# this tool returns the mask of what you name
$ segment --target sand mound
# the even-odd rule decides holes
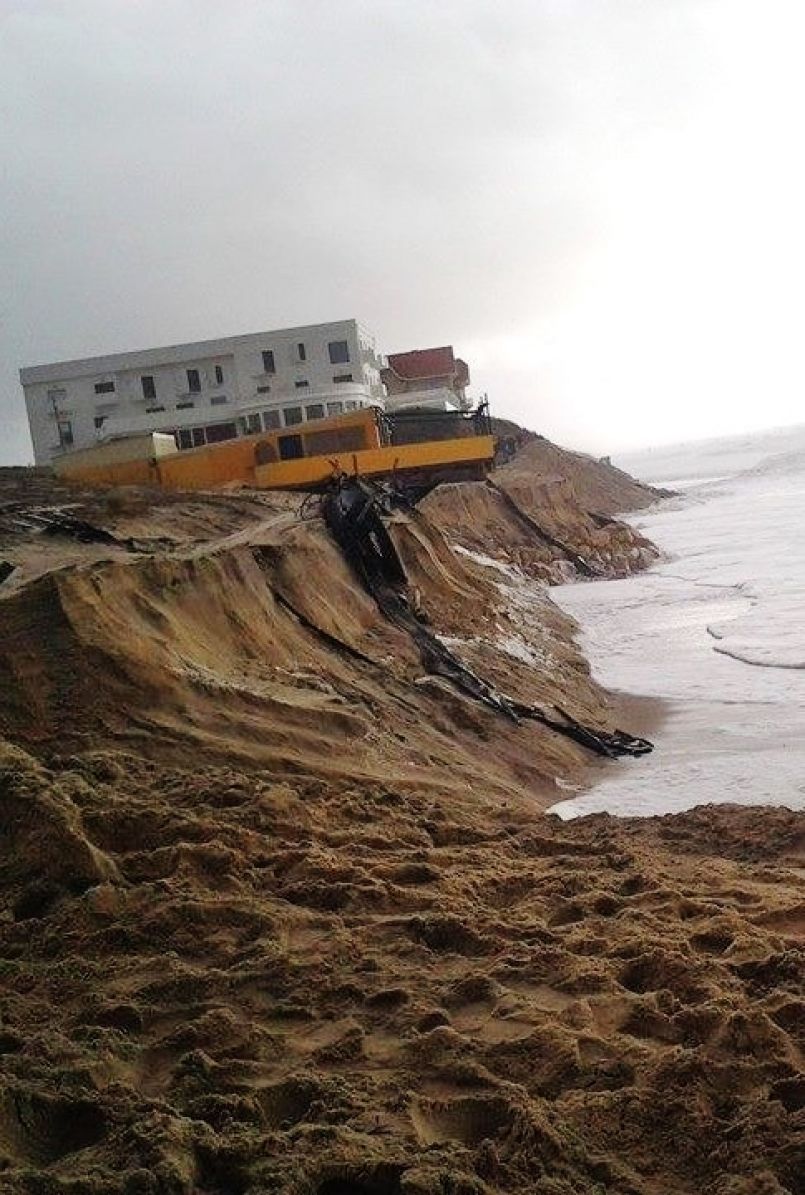
[[[542,437],[534,437],[523,446],[512,461],[497,472],[496,479],[508,488],[528,485],[534,481],[564,480],[570,487],[581,510],[610,516],[621,512],[639,509],[650,505],[667,492],[638,482],[628,474],[608,463],[585,454],[564,449]]]
[[[613,512],[631,510],[652,504],[663,492],[641,484],[609,464],[565,450],[540,437],[532,437],[523,443],[512,462],[497,470],[490,482],[441,485],[421,502],[420,509],[455,545],[515,564],[529,575],[554,584],[584,576],[624,576],[646,567],[657,557],[654,547],[631,527],[612,517]]]
[[[250,518],[237,530],[210,526],[210,515],[199,500],[171,508],[175,538],[170,547],[147,551],[100,544],[65,546],[93,555],[27,579],[24,561],[0,606],[0,732],[46,756],[106,745],[188,765],[198,756],[251,768],[377,779],[467,793],[478,778],[499,795],[517,793],[526,782],[543,808],[556,799],[555,778],[582,767],[583,754],[572,744],[536,726],[518,727],[424,674],[419,654],[409,637],[386,621],[344,561],[318,518],[302,522],[283,511]],[[417,599],[437,631],[458,644],[467,658],[521,701],[559,702],[594,724],[607,724],[607,703],[569,637],[570,624],[541,593],[510,577],[502,589],[499,574],[456,554],[425,515],[397,516],[391,526]],[[207,544],[183,541],[194,521]],[[496,742],[495,753],[479,759],[478,740]],[[119,538],[120,526],[108,511],[104,522]],[[167,520],[157,509],[155,526]]]
[[[440,486],[421,502],[421,510],[455,545],[514,564],[530,575],[553,585],[585,576],[624,576],[648,566],[657,556],[652,544],[623,522],[585,511],[580,505],[570,482],[562,477],[541,480],[530,474],[521,478],[502,469],[492,485],[482,482]]]

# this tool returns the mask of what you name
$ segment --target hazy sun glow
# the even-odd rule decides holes
[[[589,182],[601,220],[601,243],[591,247],[579,277],[548,318],[496,342],[480,341],[471,348],[492,388],[498,370],[511,367],[523,380],[536,373],[544,379],[544,418],[568,439],[577,426],[589,445],[620,447],[805,421],[805,372],[801,342],[805,323],[805,168],[799,151],[805,107],[805,82],[799,54],[805,35],[805,8],[796,3],[701,5],[714,54],[694,97],[681,95],[679,114],[668,113],[666,124],[640,130],[629,156],[601,162]],[[517,398],[523,418],[529,400]],[[549,412],[558,397],[560,412]]]

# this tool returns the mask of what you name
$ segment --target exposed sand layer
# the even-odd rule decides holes
[[[0,588],[0,733],[38,752],[122,747],[179,764],[191,763],[198,755],[246,768],[315,769],[325,775],[398,779],[432,790],[465,792],[477,783],[502,797],[528,791],[541,809],[558,800],[557,777],[566,780],[589,764],[584,750],[537,725],[516,726],[424,673],[419,653],[407,635],[387,622],[350,570],[314,510],[299,515],[300,498],[239,494],[182,496],[123,491],[72,498],[70,513],[104,533],[100,543],[32,531],[25,520],[48,509],[41,491],[27,508],[21,499],[0,510],[0,555],[16,568]],[[433,626],[470,664],[518,701],[562,706],[583,722],[611,730],[608,697],[590,678],[587,664],[572,638],[573,624],[540,589],[508,565],[502,571],[453,550],[433,514],[436,498],[418,512],[396,515],[389,526],[409,576],[411,594]],[[488,492],[471,485],[447,488],[438,510],[473,508],[472,526],[481,525],[476,499]],[[619,523],[608,537],[612,545],[627,542],[637,568],[643,540]],[[510,521],[488,528],[485,541],[495,546],[517,527]]]
[[[803,1187],[802,888],[805,819],[781,810],[706,808],[673,818],[621,821],[601,816],[567,824],[538,814],[588,773],[588,757],[574,744],[534,724],[516,726],[427,675],[409,637],[383,620],[316,518],[300,517],[298,497],[233,495],[74,494],[36,474],[0,475],[0,558],[13,566],[0,591],[0,1190],[41,1195],[479,1195],[490,1192],[799,1195]],[[589,724],[612,728],[615,713],[572,640],[573,624],[513,564],[533,574],[568,564],[528,537],[495,505],[483,533],[485,486],[438,490],[416,515],[397,515],[390,526],[418,601],[436,630],[501,689],[526,702],[558,702]],[[574,501],[567,486],[532,477],[517,492],[532,518],[612,572],[640,567],[649,545]],[[43,533],[37,518],[57,504],[106,534],[89,542]]]
[[[437,487],[421,504],[421,509],[456,544],[513,562],[530,575],[553,584],[577,578],[575,556],[581,557],[594,574],[611,577],[624,576],[643,568],[657,557],[652,544],[630,527],[612,517],[612,512],[647,506],[660,494],[617,470],[588,457],[566,451],[540,438],[529,440],[512,462],[496,471],[493,485],[481,482]],[[536,534],[534,525],[545,535]]]

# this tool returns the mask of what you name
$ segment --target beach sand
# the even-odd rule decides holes
[[[494,1192],[749,1195],[797,1195],[802,1191],[803,817],[781,809],[701,808],[674,818],[561,820],[539,812],[592,775],[587,752],[536,724],[517,726],[427,675],[409,640],[383,620],[315,520],[301,521],[285,498],[120,495],[81,507],[114,541],[78,543],[16,532],[12,510],[2,551],[16,566],[0,600],[0,994],[0,1190],[41,1195],[490,1195]],[[392,531],[432,627],[502,689],[530,702],[559,701],[591,724],[652,733],[662,712],[654,702],[608,697],[592,679],[568,620],[536,586],[513,581],[504,552],[492,567],[454,551],[426,515],[393,521]],[[579,516],[577,546],[627,571],[640,541]],[[524,539],[514,545],[521,567],[552,571],[564,563]],[[560,488],[554,533],[572,533],[568,490]],[[437,501],[443,522],[462,526],[454,505]],[[471,486],[458,506],[477,510]]]

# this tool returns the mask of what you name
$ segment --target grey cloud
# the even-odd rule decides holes
[[[1,250],[6,285],[1,316],[0,410],[7,431],[0,446],[0,461],[24,460],[30,455],[16,371],[20,364],[355,315],[374,328],[385,351],[451,340],[458,348],[536,329],[550,336],[553,317],[583,288],[588,261],[606,245],[610,229],[607,182],[657,131],[685,129],[707,84],[709,37],[702,18],[719,7],[716,0],[462,0],[435,5],[424,0],[307,0],[296,2],[167,0],[111,5],[103,0],[0,2],[0,105],[4,123]],[[480,389],[489,389],[496,407],[571,440],[597,445],[606,436],[601,420],[570,420],[561,366],[511,364],[503,355],[474,371]]]

